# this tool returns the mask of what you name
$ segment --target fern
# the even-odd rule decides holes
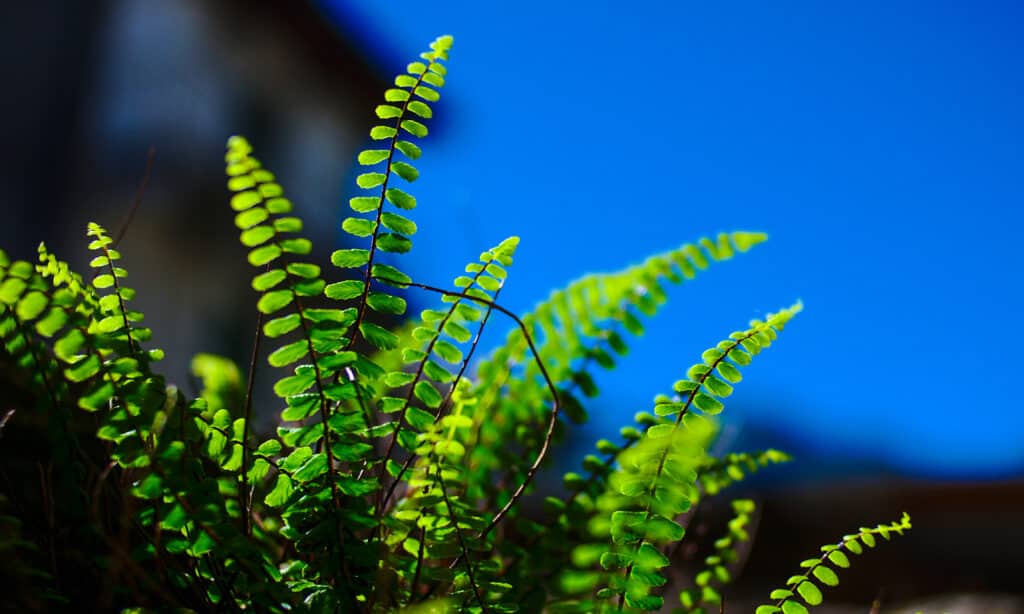
[[[520,240],[513,236],[486,250],[445,288],[413,278],[401,270],[400,257],[411,250],[417,225],[409,216],[418,203],[405,185],[417,179],[416,162],[444,82],[452,37],[440,37],[385,92],[369,137],[377,143],[357,157],[366,170],[355,181],[366,192],[348,201],[353,213],[341,223],[348,246],[333,253],[328,269],[313,262],[311,245],[285,191],[242,136],[230,137],[225,158],[231,207],[254,278],[256,332],[248,371],[221,357],[200,353],[191,364],[203,390],[191,399],[159,375],[161,358],[128,284],[127,258],[101,225],[88,225],[91,277],[85,279],[41,245],[38,262],[12,261],[0,251],[0,357],[31,400],[1,422],[27,413],[46,421],[52,458],[66,475],[59,495],[69,521],[88,527],[92,552],[110,585],[95,607],[185,608],[197,611],[379,612],[652,611],[663,607],[671,552],[682,540],[694,508],[755,470],[790,459],[780,451],[712,455],[717,416],[745,370],[803,308],[801,302],[754,322],[702,353],[700,361],[621,432],[622,442],[602,440],[564,480],[567,495],[546,497],[543,517],[526,516],[522,504],[562,435],[587,418],[587,406],[598,393],[592,368],[611,369],[668,297],[667,289],[766,240],[764,233],[739,231],[696,240],[616,272],[584,276],[553,293],[521,319],[499,303]],[[797,612],[821,602],[819,584],[833,585],[850,552],[911,527],[908,519],[859,531],[810,560],[759,612]],[[720,604],[747,542],[753,501],[735,500],[734,518],[680,598],[685,611],[701,612]],[[26,560],[4,568],[42,588],[46,603],[79,603],[36,563],[22,524],[4,507],[0,546]],[[266,350],[280,404],[276,430],[267,434],[254,429],[256,358]],[[476,357],[484,328],[500,320],[511,324],[505,342],[483,358]],[[75,416],[87,416],[99,446],[87,446]],[[406,314],[412,301],[431,304],[417,314]],[[44,608],[43,600],[27,600],[25,608]]]
[[[806,606],[816,606],[822,604],[823,598],[819,583],[829,586],[836,586],[840,583],[837,573],[833,567],[841,569],[851,566],[847,553],[858,555],[863,552],[863,547],[873,548],[876,544],[876,535],[888,541],[893,533],[902,535],[904,531],[912,528],[910,516],[904,513],[900,520],[870,528],[860,528],[857,533],[846,535],[837,543],[823,546],[821,557],[808,559],[800,563],[800,567],[806,569],[805,573],[792,576],[786,581],[787,588],[773,590],[769,598],[776,600],[774,604],[758,606],[756,614],[770,614],[774,612],[783,612],[787,614],[802,614],[808,611]]]
[[[750,535],[746,528],[755,509],[754,501],[746,499],[732,500],[734,515],[728,524],[728,533],[714,542],[714,553],[705,558],[703,570],[694,575],[695,588],[680,593],[680,602],[685,610],[700,614],[708,611],[711,606],[723,606],[721,588],[733,579],[728,566],[736,564],[740,557],[738,550],[739,546],[750,542]]]

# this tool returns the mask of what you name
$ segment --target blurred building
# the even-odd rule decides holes
[[[147,165],[147,151],[153,146],[155,157],[143,199],[121,246],[131,286],[138,290],[137,304],[154,330],[154,345],[167,350],[169,379],[185,384],[189,357],[196,351],[211,351],[242,359],[249,352],[255,320],[250,270],[232,222],[223,173],[223,146],[229,134],[246,134],[260,159],[276,173],[307,224],[307,232],[322,256],[335,246],[343,189],[357,149],[364,143],[375,103],[387,83],[312,2],[164,0],[160,2],[48,0],[5,7],[5,91],[1,116],[6,150],[0,174],[5,223],[0,227],[0,246],[15,257],[31,258],[40,239],[81,270],[86,261],[85,222],[97,221],[116,234],[132,204]]]

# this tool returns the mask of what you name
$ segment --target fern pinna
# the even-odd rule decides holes
[[[707,451],[716,434],[714,419],[754,358],[771,345],[802,308],[800,302],[749,324],[712,347],[615,442],[603,439],[564,480],[567,495],[546,497],[543,516],[524,515],[522,501],[534,488],[534,478],[566,431],[587,420],[587,407],[598,393],[592,369],[611,369],[668,297],[667,283],[678,284],[765,241],[764,233],[739,231],[698,239],[617,272],[582,276],[519,319],[498,302],[520,241],[513,236],[486,250],[446,287],[412,279],[395,260],[412,249],[417,201],[409,189],[445,75],[452,37],[441,37],[387,89],[369,137],[378,145],[359,154],[361,194],[348,201],[352,214],[341,223],[347,246],[334,252],[327,271],[311,261],[312,246],[283,189],[242,136],[229,139],[226,157],[230,205],[254,274],[256,336],[252,356],[269,347],[268,364],[281,371],[272,388],[281,401],[276,430],[268,436],[253,430],[255,362],[247,375],[227,359],[203,354],[192,362],[204,388],[196,399],[167,384],[155,368],[162,357],[136,309],[120,251],[102,226],[89,225],[92,277],[86,280],[41,246],[37,264],[0,257],[0,330],[4,362],[20,373],[35,402],[29,410],[46,417],[57,463],[94,488],[86,494],[69,479],[69,512],[103,542],[101,557],[111,585],[103,605],[284,612],[385,612],[389,611],[554,612],[654,611],[664,606],[672,553],[687,536],[685,526],[696,505],[764,466],[790,460],[778,450],[715,456]],[[818,584],[834,585],[851,552],[911,526],[907,517],[898,523],[859,531],[810,560],[758,612],[799,612],[822,601]],[[749,535],[753,501],[735,500],[733,518],[697,574],[677,587],[681,612],[718,609]],[[72,425],[75,407],[95,415],[102,454],[86,453]],[[506,340],[482,359],[476,356],[484,326],[500,317],[512,323]],[[24,550],[27,544],[16,530],[4,532],[0,546]],[[408,317],[409,293],[437,305]],[[49,587],[47,603],[68,603],[71,596]],[[108,499],[122,502],[126,515],[99,506]],[[43,569],[19,568],[18,574],[46,579]]]

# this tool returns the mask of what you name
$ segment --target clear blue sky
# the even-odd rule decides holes
[[[671,301],[616,375],[600,378],[604,393],[596,430],[612,432],[684,373],[704,349],[752,317],[803,298],[807,309],[749,370],[724,414],[743,426],[773,423],[795,436],[805,461],[816,456],[878,457],[907,474],[968,477],[1019,475],[1024,467],[1024,415],[1016,388],[1024,370],[1015,332],[1024,303],[1020,284],[1024,183],[1024,10],[1009,2],[639,2],[392,3],[340,1],[322,3],[343,30],[360,41],[385,72],[400,71],[434,36],[450,32],[456,39],[439,114],[446,118],[437,139],[424,142],[416,217],[421,229],[404,269],[446,284],[466,262],[511,233],[523,237],[504,302],[522,313],[553,288],[585,272],[613,269],[710,232],[751,228],[771,233],[771,242],[671,293]]]

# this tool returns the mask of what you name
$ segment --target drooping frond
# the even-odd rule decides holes
[[[768,239],[764,233],[739,231],[719,234],[715,240],[704,237],[697,241],[648,258],[643,263],[610,273],[587,275],[554,292],[523,318],[531,335],[542,340],[540,352],[555,383],[568,396],[572,396],[576,390],[589,398],[598,391],[586,369],[592,362],[609,369],[615,365],[614,355],[624,355],[628,349],[623,332],[638,335],[644,332],[641,316],[653,317],[668,298],[664,282],[679,284],[693,277],[713,263],[727,260]],[[520,331],[512,331],[505,344],[479,366],[479,385],[484,388],[508,386],[512,402],[523,406],[519,413],[539,404],[536,397],[545,393],[536,383],[537,368],[526,360],[527,345]],[[577,423],[585,421],[585,413],[579,403],[566,403],[567,417]],[[523,377],[510,378],[510,370],[524,368]]]
[[[588,275],[555,292],[522,319],[529,334],[540,340],[538,353],[542,356],[551,380],[558,391],[560,409],[571,423],[586,422],[586,410],[578,396],[591,397],[597,395],[597,388],[588,370],[593,362],[605,368],[615,367],[615,355],[624,355],[628,349],[624,333],[640,334],[644,331],[641,316],[653,316],[667,299],[663,282],[682,283],[715,262],[727,260],[767,239],[765,234],[752,232],[721,233],[714,241],[707,238],[649,258],[642,263],[612,273]],[[501,442],[515,440],[528,450],[541,446],[551,394],[540,374],[539,364],[527,359],[528,344],[522,331],[512,330],[504,344],[479,365],[477,385],[481,399],[480,415],[488,417],[486,427],[481,430],[480,449],[496,451],[492,458],[480,460],[480,476],[496,470],[509,471],[509,475],[497,480],[482,478],[484,485],[522,481],[522,473],[515,470],[520,449],[503,446]],[[492,500],[500,500],[501,492],[491,491]]]
[[[800,563],[800,567],[806,570],[801,574],[791,576],[786,582],[786,588],[777,589],[771,592],[770,597],[775,603],[758,606],[755,614],[771,614],[777,612],[788,614],[804,614],[808,612],[807,606],[818,606],[824,601],[819,583],[826,586],[838,586],[839,578],[836,570],[850,567],[849,554],[857,555],[863,553],[863,547],[873,548],[876,544],[876,535],[888,541],[893,533],[902,535],[904,531],[912,528],[910,516],[905,512],[899,520],[888,524],[881,524],[873,528],[861,528],[855,533],[844,536],[838,543],[822,546],[822,555],[816,558],[810,558]]]

